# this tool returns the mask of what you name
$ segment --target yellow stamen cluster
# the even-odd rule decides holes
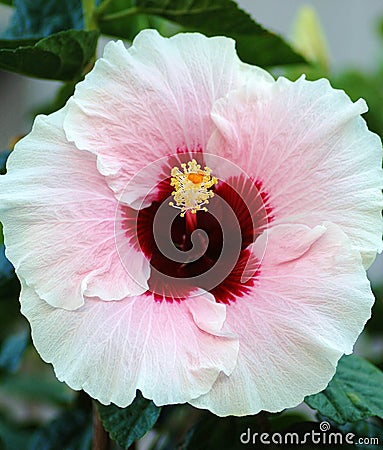
[[[213,197],[214,193],[210,189],[214,184],[218,183],[218,179],[211,175],[211,169],[206,167],[202,170],[200,165],[196,161],[194,158],[186,164],[185,163],[181,164],[182,172],[178,167],[174,167],[171,171],[171,184],[174,188],[172,195],[174,198],[175,203],[169,202],[170,206],[181,209],[181,217],[185,216],[186,211],[190,211],[194,214],[199,210],[207,211],[207,209],[204,205],[209,204],[209,199]]]

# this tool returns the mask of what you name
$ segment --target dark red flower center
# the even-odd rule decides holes
[[[130,241],[141,250],[150,261],[151,267],[151,275],[148,282],[150,292],[154,293],[156,301],[180,301],[187,298],[197,287],[213,294],[217,302],[229,303],[246,294],[255,283],[259,274],[260,264],[252,255],[248,248],[264,230],[272,219],[272,212],[267,194],[263,191],[261,183],[243,175],[239,175],[220,182],[213,187],[214,197],[210,200],[208,211],[187,212],[182,218],[178,210],[169,206],[173,189],[169,178],[158,184],[155,199],[150,206],[138,211],[122,205],[123,226]]]

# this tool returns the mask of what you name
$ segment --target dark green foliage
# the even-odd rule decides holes
[[[112,439],[116,441],[122,449],[128,449],[133,442],[141,437],[154,426],[160,414],[161,408],[155,406],[153,402],[142,397],[141,393],[137,393],[137,397],[131,405],[126,408],[120,408],[114,405],[105,406],[98,403],[98,409],[102,423],[110,435]]]
[[[112,2],[108,2],[107,7],[104,12],[103,4],[101,4],[98,14],[99,20],[99,26],[101,31],[106,34],[118,37],[123,37],[131,41],[142,30],[148,28],[153,28],[158,30],[163,36],[170,36],[182,30],[182,26],[157,16],[147,14],[143,14],[136,11],[131,15],[127,15],[120,19],[108,20],[103,20],[104,15],[108,16],[133,7],[133,0],[115,0]]]
[[[10,151],[0,151],[0,175],[5,174],[6,170],[6,162],[8,157],[10,153]]]
[[[365,360],[355,355],[349,355],[342,358],[339,362],[336,374],[325,390],[320,393],[306,397],[305,402],[312,408],[316,410],[321,414],[340,424],[348,422],[355,422],[370,416],[377,416],[383,418],[383,372]]]
[[[5,248],[3,240],[2,226],[0,222],[0,300],[8,296],[9,293],[13,291],[14,284],[14,278],[15,278],[13,266],[8,260],[5,255]],[[0,175],[4,174],[5,172],[6,161],[11,151],[0,151]],[[0,326],[1,324],[1,317],[0,319]]]
[[[337,425],[338,429],[344,434],[351,433],[355,435],[356,448],[362,450],[381,450],[383,447],[383,428],[376,421],[376,423],[370,420],[365,420],[352,423],[348,423],[341,425]],[[378,439],[379,445],[370,440],[368,441],[365,439]],[[359,443],[359,439],[362,441]]]
[[[62,414],[56,419],[34,433],[31,444],[30,450],[89,450],[91,447],[92,433],[92,424],[91,415],[88,411],[74,410]]]
[[[334,87],[340,88],[346,91],[349,96],[355,101],[361,98],[365,99],[369,107],[369,111],[364,115],[370,129],[375,132],[383,136],[383,85],[382,81],[383,77],[383,70],[375,74],[368,74],[355,70],[349,70],[333,78]]]
[[[51,373],[45,373],[40,376],[37,374],[32,374],[20,372],[15,376],[10,376],[3,380],[2,387],[2,391],[13,397],[17,397],[29,400],[30,401],[51,403],[57,405],[66,405],[72,398],[71,392],[64,383],[58,382]]]
[[[2,415],[0,415],[0,450],[30,450],[30,446],[32,441],[33,434],[33,430],[29,427],[23,427],[17,426],[5,417]]]
[[[2,344],[0,351],[0,370],[3,371],[12,373],[17,371],[19,367],[25,350],[29,342],[29,333],[25,330],[23,331],[9,336]]]
[[[8,42],[0,41],[0,46],[3,42],[4,47],[0,49],[0,69],[16,72],[35,77],[60,80],[71,80],[80,76],[86,66],[93,57],[97,43],[98,35],[98,31],[85,31],[70,30],[57,33],[45,38],[38,40],[35,44],[24,46],[24,41],[18,45],[16,41]],[[8,48],[11,44],[13,48]]]
[[[7,338],[8,334],[14,332],[14,323],[20,321],[20,316],[18,296],[20,288],[19,283],[12,268],[11,277],[4,279],[4,271],[3,274],[3,282],[0,286],[0,341]],[[8,271],[11,264],[3,260],[2,264],[8,266]]]
[[[209,36],[222,35],[234,38],[237,43],[237,49],[240,57],[243,61],[265,67],[269,66],[304,62],[303,58],[295,52],[278,36],[266,30],[257,23],[232,0],[182,0],[138,0],[134,1],[112,0],[107,2],[106,8],[101,4],[101,13],[99,19],[100,30],[106,34],[117,35],[130,39],[141,29],[148,26],[146,22],[135,22],[132,28],[132,19],[137,20],[136,14],[146,14],[150,16],[157,16],[182,26],[183,30],[194,31],[199,31]]]
[[[249,429],[251,434],[258,431],[263,432],[262,425],[259,417],[254,416],[240,417],[229,417],[221,418],[209,413],[205,413],[201,420],[191,429],[182,448],[185,450],[198,450],[202,449],[217,450],[225,449],[236,450],[244,449],[244,446],[240,440],[241,435]]]
[[[98,31],[83,31],[83,18],[81,0],[72,0],[61,2],[54,0],[14,0],[14,11],[9,26],[0,41],[0,69],[16,72],[24,75],[46,79],[69,80],[78,79],[86,66],[94,56],[98,38]]]
[[[5,254],[5,248],[4,244],[0,244],[0,287],[4,287],[13,277],[14,275],[14,271],[13,267],[6,257]],[[2,235],[0,230],[1,237],[2,239]],[[0,296],[1,298],[1,293]]]

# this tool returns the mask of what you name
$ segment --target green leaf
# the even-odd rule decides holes
[[[103,33],[125,38],[132,41],[134,38],[141,30],[149,28],[157,29],[163,36],[169,37],[183,30],[182,26],[160,17],[146,14],[137,13],[132,0],[113,0],[113,2],[107,0],[101,4],[98,10],[98,16],[101,22],[99,24],[100,28]],[[121,14],[119,12],[133,8],[134,15],[129,14],[120,19],[109,21],[103,21],[104,9],[107,14]]]
[[[13,5],[15,9],[8,28],[3,36],[11,39],[18,38],[22,39],[31,37],[40,38],[45,37],[63,30],[74,29],[79,30],[83,29],[83,18],[81,0],[67,0],[63,1],[51,0],[14,0]]]
[[[0,0],[0,3],[7,5],[12,6],[13,2],[13,0]]]
[[[363,115],[372,131],[378,133],[383,138],[383,123],[382,119],[383,115],[383,86],[382,79],[383,75],[382,70],[372,74],[368,73],[364,73],[354,69],[342,73],[332,78],[332,83],[335,88],[344,89],[354,102],[355,101],[360,98],[364,98],[369,106],[369,111]]]
[[[46,426],[36,431],[30,446],[30,450],[55,450],[59,449],[72,450],[89,450],[91,446],[92,434],[92,428],[91,415],[82,410],[66,411]]]
[[[302,56],[298,55],[282,38],[266,30],[257,23],[232,0],[166,0],[137,0],[133,1],[117,0],[105,0],[98,9],[99,13],[98,21],[100,29],[104,33],[132,39],[130,26],[134,17],[139,14],[146,14],[150,16],[157,16],[176,23],[188,31],[200,31],[208,36],[223,35],[234,38],[237,43],[237,49],[240,57],[243,61],[261,66],[270,66],[305,62]]]
[[[29,342],[29,333],[25,330],[19,333],[9,336],[4,342],[0,350],[0,369],[4,370],[11,373],[17,371],[20,365],[22,357],[27,346]]]
[[[154,426],[160,414],[161,408],[155,406],[153,402],[143,398],[141,394],[137,392],[137,397],[131,405],[126,408],[120,408],[114,405],[105,406],[98,403],[98,409],[101,421],[113,440],[114,440],[124,449],[128,449],[132,443],[141,437]]]
[[[370,416],[377,416],[383,418],[383,372],[367,361],[355,355],[344,356],[339,362],[337,370],[335,375],[325,390],[317,394],[306,397],[305,402],[312,408],[316,410],[322,415],[340,424],[347,422],[355,422]]]
[[[0,41],[0,69],[16,72],[26,75],[42,78],[69,81],[80,76],[86,66],[92,58],[95,52],[98,36],[98,31],[84,31],[71,30],[60,32],[39,40],[30,45],[24,45],[26,41],[10,41],[4,40]]]
[[[383,429],[376,424],[368,420],[351,423],[347,423],[343,425],[337,425],[338,429],[345,435],[349,433],[353,433],[356,437],[354,439],[356,449],[365,450],[376,450],[382,448],[383,440]],[[378,445],[379,442],[382,445]]]

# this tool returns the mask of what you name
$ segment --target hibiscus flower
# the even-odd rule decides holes
[[[158,405],[188,402],[222,416],[254,414],[261,410],[276,411],[299,404],[305,396],[322,390],[333,376],[339,357],[350,352],[370,315],[373,298],[365,271],[381,248],[382,198],[381,143],[359,116],[367,110],[363,99],[353,103],[343,91],[334,90],[326,80],[308,82],[303,77],[293,83],[282,77],[275,81],[265,70],[242,63],[236,55],[234,42],[224,37],[207,38],[196,33],[182,34],[166,39],[151,30],[141,32],[128,50],[121,42],[109,42],[103,55],[62,110],[47,116],[37,116],[31,133],[19,142],[9,159],[6,175],[0,178],[0,217],[3,223],[7,253],[22,284],[21,309],[31,324],[33,342],[42,358],[53,365],[57,378],[76,390],[83,389],[101,402],[125,407],[133,401],[137,389]]]

